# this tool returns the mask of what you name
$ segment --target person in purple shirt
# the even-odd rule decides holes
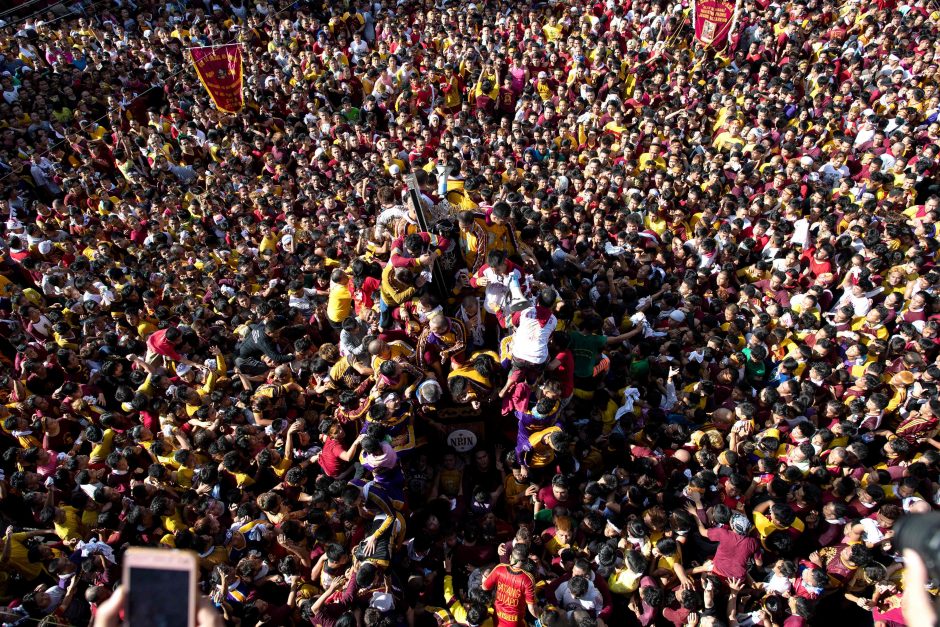
[[[518,421],[518,426],[516,452],[517,458],[521,459],[524,453],[531,448],[529,439],[532,434],[553,426],[558,423],[559,405],[558,400],[542,397],[535,405],[530,412],[516,410],[514,413]]]

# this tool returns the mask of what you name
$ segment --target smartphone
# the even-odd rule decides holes
[[[127,598],[125,612],[127,625],[150,625],[154,627],[196,627],[198,565],[196,554],[190,551],[132,547],[124,554],[123,583],[127,590]]]

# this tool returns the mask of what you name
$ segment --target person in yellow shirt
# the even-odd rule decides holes
[[[378,372],[382,363],[389,360],[400,361],[406,361],[411,359],[414,354],[414,348],[400,340],[385,341],[380,339],[375,339],[370,342],[367,348],[372,357],[370,366],[374,372]]]
[[[259,253],[271,252],[272,253],[276,251],[278,239],[277,235],[271,227],[266,224],[262,224],[260,230],[262,238],[259,244]]]
[[[564,26],[557,23],[555,16],[549,18],[549,21],[541,28],[548,42],[554,42],[560,39],[564,28]]]
[[[90,427],[85,431],[86,439],[94,444],[93,445],[89,460],[93,463],[103,463],[113,450],[114,431],[109,428],[103,431],[97,427]]]
[[[628,128],[622,111],[617,109],[614,114],[613,119],[604,126],[604,132],[612,135],[616,138],[619,139]],[[663,163],[663,168],[665,167],[665,163]]]
[[[140,339],[145,341],[148,336],[157,330],[156,321],[148,317],[143,316],[138,308],[128,308],[124,313],[128,325],[135,329]]]
[[[40,577],[45,571],[43,564],[54,558],[56,551],[50,546],[42,543],[32,550],[28,548],[27,541],[33,538],[52,533],[50,530],[43,530],[14,533],[11,525],[7,530],[0,553],[0,566],[4,571],[17,573],[27,581],[33,581]]]
[[[504,251],[507,255],[512,256],[516,254],[516,243],[515,234],[512,228],[510,220],[511,208],[505,203],[497,203],[489,214],[484,224],[484,228],[487,233],[487,243],[486,250]]]
[[[870,310],[865,316],[858,319],[852,324],[851,329],[860,336],[860,340],[866,345],[875,339],[885,340],[888,336],[888,331],[883,323],[884,315],[878,306]]]
[[[351,315],[353,305],[351,292],[349,288],[349,278],[343,270],[336,269],[332,272],[331,277],[327,307],[327,317],[330,324],[337,332],[341,329],[342,322]]]
[[[495,102],[498,96],[500,83],[500,76],[498,68],[494,68],[492,64],[486,63],[479,76],[473,92],[474,99],[478,98],[485,95]],[[484,88],[485,84],[489,89]]]
[[[179,465],[176,470],[171,473],[171,477],[177,485],[185,489],[191,488],[195,471],[196,461],[195,457],[191,451],[187,449],[179,449],[174,452],[173,456],[174,462]]]
[[[425,610],[435,615],[439,624],[444,625],[448,624],[471,625],[482,627],[492,627],[493,623],[491,616],[492,612],[484,604],[472,602],[463,603],[456,593],[451,572],[451,557],[444,557],[445,576],[443,585],[444,607],[425,606]]]
[[[805,525],[795,514],[790,506],[786,504],[774,504],[772,500],[767,500],[755,507],[753,514],[754,524],[763,545],[767,548],[766,543],[767,538],[776,531],[784,531],[798,535],[804,531]]]
[[[653,162],[656,168],[661,170],[666,168],[666,161],[661,155],[661,147],[659,143],[654,141],[650,146],[649,151],[639,156],[639,167],[642,171],[649,162]]]
[[[690,585],[691,581],[688,577],[682,563],[681,546],[673,537],[664,537],[657,540],[653,553],[652,575],[659,578],[664,583],[678,582],[684,587]]]
[[[713,147],[719,150],[731,149],[735,146],[742,146],[746,143],[744,139],[741,135],[741,121],[734,119],[729,122],[727,129],[716,136],[713,142]]]
[[[476,273],[485,262],[488,242],[488,235],[485,226],[485,220],[479,217],[471,211],[464,211],[458,214],[459,236],[459,246],[467,267],[471,275]]]
[[[542,101],[548,101],[553,95],[551,83],[549,81],[549,77],[547,73],[542,71],[538,74],[535,86],[536,91]]]
[[[82,540],[84,537],[84,529],[82,523],[81,512],[74,507],[67,505],[54,508],[52,523],[56,534],[63,542],[68,542],[72,540]]]

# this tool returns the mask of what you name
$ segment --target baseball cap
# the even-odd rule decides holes
[[[747,535],[750,531],[752,527],[751,523],[745,515],[738,513],[734,513],[729,522],[729,526],[733,532],[739,535]]]

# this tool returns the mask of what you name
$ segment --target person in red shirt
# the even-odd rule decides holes
[[[564,409],[570,402],[573,396],[575,387],[574,370],[574,358],[573,353],[570,349],[570,336],[565,332],[555,332],[549,340],[549,349],[553,356],[546,368],[561,385],[560,399],[561,405],[560,409]]]
[[[321,467],[326,475],[334,479],[345,479],[352,469],[351,462],[355,454],[361,439],[365,435],[361,435],[347,448],[344,443],[345,435],[343,427],[338,421],[326,421],[321,426],[320,440],[323,446],[322,450],[314,459]]]
[[[494,605],[498,627],[517,627],[525,624],[525,615],[522,605],[525,604],[530,614],[538,617],[539,611],[535,601],[535,585],[533,576],[522,569],[522,564],[528,557],[528,548],[524,545],[517,545],[513,548],[510,558],[509,564],[498,564],[483,581],[482,586],[484,590],[496,590]]]
[[[196,368],[204,368],[203,364],[198,364],[190,360],[178,352],[177,348],[182,342],[182,333],[177,327],[168,327],[168,328],[156,331],[149,336],[146,343],[148,349],[146,361],[152,364],[160,358],[172,360],[178,364],[184,364]]]
[[[802,260],[805,266],[804,273],[812,278],[816,278],[823,274],[832,273],[833,269],[831,259],[833,252],[832,246],[828,244],[824,244],[818,248],[810,248],[804,254]]]

